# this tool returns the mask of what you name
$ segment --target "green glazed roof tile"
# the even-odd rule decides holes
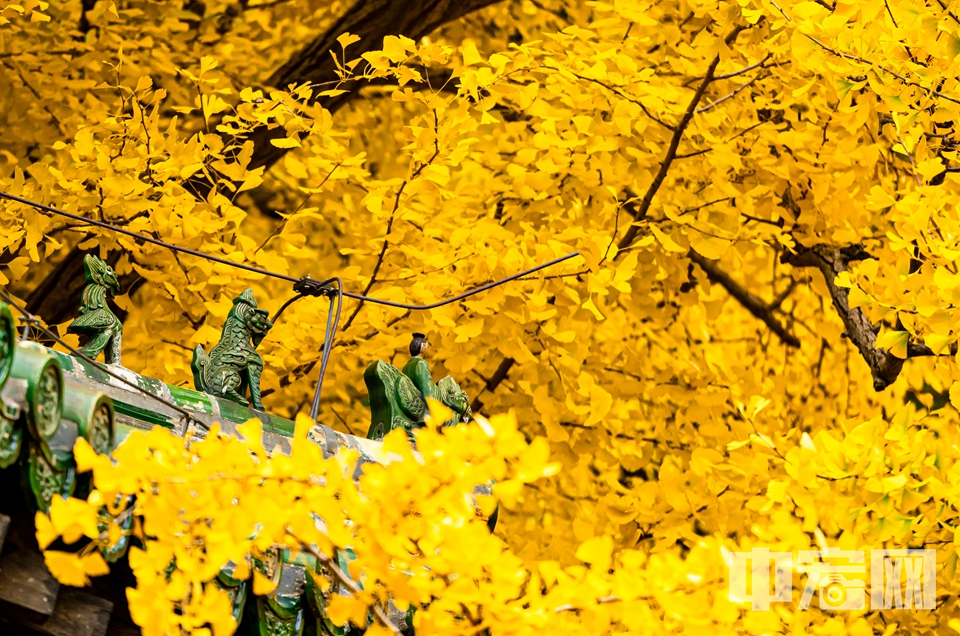
[[[172,385],[167,385],[174,402],[179,406],[202,413],[214,415],[214,409],[211,398],[209,395],[186,388]]]

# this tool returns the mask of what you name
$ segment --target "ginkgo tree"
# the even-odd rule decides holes
[[[412,331],[429,334],[433,369],[457,376],[479,414],[512,412],[524,438],[559,466],[494,489],[505,505],[495,541],[470,532],[445,544],[455,581],[485,581],[469,598],[444,583],[441,596],[464,604],[429,609],[429,633],[580,633],[944,633],[959,628],[958,595],[958,322],[960,318],[960,169],[955,132],[960,111],[960,10],[946,0],[577,2],[562,0],[483,2],[145,2],[50,3],[29,0],[0,10],[2,189],[182,246],[294,276],[341,277],[347,290],[395,301],[429,303],[572,251],[581,259],[452,305],[421,313],[347,300],[326,381],[321,418],[346,433],[363,434],[369,422],[359,373],[373,360],[401,355]],[[5,202],[0,210],[3,283],[63,334],[82,284],[77,256],[93,250],[114,264],[124,283],[124,364],[173,384],[189,382],[189,350],[215,343],[232,297],[248,286],[272,310],[293,294],[286,284]],[[730,554],[757,546],[780,551],[925,547],[937,550],[938,610],[926,612],[798,610],[796,601],[760,611],[728,593]],[[327,318],[327,301],[308,298],[290,309],[262,343],[264,403],[269,411],[293,417],[310,402]],[[388,574],[412,556],[406,545],[366,562],[394,599],[423,600]],[[480,464],[506,449],[493,445],[466,456],[437,436],[437,455]],[[243,441],[205,441],[243,463]],[[250,547],[237,532],[216,559],[232,558]],[[224,467],[183,443],[203,474]],[[301,463],[273,458],[295,480],[312,474]],[[72,516],[57,505],[50,522],[62,536]],[[421,472],[426,483],[444,474],[427,453]],[[355,618],[384,598],[369,598],[339,616]],[[171,551],[181,538],[158,532],[156,541]],[[356,502],[357,533],[364,533],[364,505]],[[319,547],[338,545],[334,538],[309,537]],[[122,460],[131,480],[143,468]],[[246,522],[263,521],[251,502]],[[472,540],[486,549],[456,553]],[[370,483],[363,495],[386,496]]]

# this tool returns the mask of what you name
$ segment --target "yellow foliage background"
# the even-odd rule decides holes
[[[502,2],[447,25],[421,41],[388,36],[379,51],[353,57],[349,37],[340,40],[341,77],[324,86],[256,88],[304,42],[350,8],[339,2],[231,3],[212,0],[194,12],[174,3],[100,1],[86,15],[88,31],[78,32],[79,5],[29,1],[0,10],[0,157],[4,190],[181,245],[296,276],[342,276],[347,289],[397,301],[431,302],[578,249],[583,259],[441,309],[417,313],[349,302],[326,380],[322,419],[339,430],[363,435],[369,423],[360,371],[377,358],[400,363],[411,331],[428,333],[435,374],[451,373],[487,413],[513,412],[525,437],[546,442],[559,471],[520,488],[497,533],[527,568],[572,567],[602,539],[615,554],[635,554],[644,587],[630,609],[642,622],[583,621],[584,631],[655,633],[947,633],[956,619],[960,471],[956,388],[960,236],[957,141],[960,20],[945,0],[828,1]],[[233,297],[248,286],[271,312],[292,294],[287,285],[6,203],[0,209],[3,282],[27,299],[71,248],[123,254],[116,268],[137,290],[116,300],[125,312],[125,365],[173,384],[188,384],[190,349],[214,344]],[[938,612],[797,612],[790,604],[762,613],[728,601],[725,554],[757,546],[788,551],[818,548],[935,547]],[[264,342],[264,403],[269,411],[292,417],[310,400],[326,318],[326,301],[306,299],[289,310]],[[270,143],[290,151],[269,170],[251,167],[254,130],[265,125],[284,132]],[[357,94],[334,115],[322,106],[340,90]],[[877,330],[855,334],[840,316],[859,315]],[[821,266],[825,253],[870,253]]]

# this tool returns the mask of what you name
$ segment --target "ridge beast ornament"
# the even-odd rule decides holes
[[[368,366],[363,376],[370,396],[371,424],[367,437],[371,439],[380,439],[395,428],[404,428],[411,437],[413,430],[424,426],[424,418],[428,411],[426,398],[436,399],[454,412],[454,417],[442,425],[449,426],[468,421],[472,418],[468,397],[451,376],[446,376],[437,383],[433,382],[429,364],[422,357],[429,346],[423,333],[415,333],[410,346],[411,358],[404,366],[402,372],[395,366],[382,361],[375,362]]]
[[[88,336],[88,343],[79,350],[95,360],[102,351],[106,363],[119,365],[121,360],[122,324],[107,305],[106,298],[112,298],[120,291],[118,278],[114,270],[101,259],[88,253],[83,261],[87,285],[82,294],[80,314],[67,328],[67,332]]]
[[[225,398],[260,411],[264,410],[261,400],[260,380],[263,367],[263,359],[256,349],[272,326],[266,310],[258,309],[252,289],[247,289],[233,301],[233,306],[224,325],[220,342],[207,354],[202,345],[196,346],[191,364],[196,390]],[[249,386],[251,399],[249,403],[244,396]]]

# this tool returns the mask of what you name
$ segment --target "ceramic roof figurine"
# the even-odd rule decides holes
[[[425,334],[415,333],[410,346],[411,358],[404,366],[402,372],[392,365],[382,361],[373,362],[365,371],[364,378],[370,396],[371,424],[367,437],[371,439],[380,439],[395,428],[404,428],[412,438],[412,430],[424,426],[424,419],[428,412],[427,398],[438,400],[453,411],[455,415],[443,425],[452,425],[469,420],[472,416],[467,395],[452,378],[448,376],[434,384],[429,364],[422,356],[429,347]]]
[[[263,359],[256,349],[272,326],[266,311],[258,308],[251,288],[233,300],[233,306],[223,327],[221,339],[208,356],[201,344],[195,348],[191,366],[197,390],[224,397],[245,406],[252,403],[253,408],[259,411],[264,410],[261,400],[260,380],[263,367]],[[244,396],[248,387],[250,392],[250,403]]]
[[[120,292],[118,279],[114,270],[105,262],[96,256],[87,253],[83,261],[87,285],[83,291],[79,315],[67,328],[67,332],[87,336],[88,342],[80,351],[93,358],[97,358],[103,351],[106,363],[119,365],[121,361],[122,331],[122,324],[107,305],[107,297],[111,298]]]

